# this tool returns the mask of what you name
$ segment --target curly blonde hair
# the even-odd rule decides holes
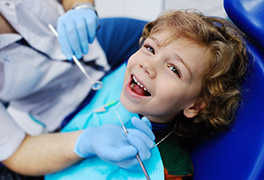
[[[174,40],[178,38],[186,39],[208,50],[210,55],[209,63],[203,79],[201,97],[206,104],[205,108],[201,109],[196,117],[188,119],[181,112],[175,120],[175,131],[179,136],[186,137],[204,138],[212,135],[230,126],[230,125],[234,119],[236,111],[240,103],[241,95],[241,84],[247,69],[248,59],[246,48],[243,39],[243,35],[232,23],[227,20],[219,18],[206,16],[197,11],[191,10],[180,10],[166,13],[160,16],[154,21],[147,23],[144,28],[140,41],[141,45],[144,41],[144,40],[152,34],[160,30],[165,30],[170,32],[171,36],[167,40]]]

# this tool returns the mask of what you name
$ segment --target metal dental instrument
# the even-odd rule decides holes
[[[103,87],[103,83],[100,81],[93,81],[87,73],[84,67],[83,66],[75,56],[73,54],[72,58],[73,56],[73,60],[74,62],[79,68],[87,78],[90,82],[92,85],[92,89],[94,90],[98,90],[102,88]],[[54,27],[50,24],[48,26],[55,36],[58,37],[58,35]]]
[[[136,157],[139,164],[143,172],[146,177],[147,180],[151,180],[143,163],[138,154],[137,153]],[[123,123],[121,118],[117,110],[118,110],[120,102],[119,102],[117,106],[115,111],[117,116],[119,120],[126,135],[128,135],[128,132],[124,124]]]

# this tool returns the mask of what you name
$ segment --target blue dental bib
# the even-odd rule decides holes
[[[124,63],[123,65],[103,79],[104,87],[96,93],[94,97],[89,104],[78,113],[65,127],[62,132],[69,132],[77,130],[84,129],[88,127],[93,127],[100,126],[104,124],[112,124],[121,125],[119,120],[115,112],[116,110],[117,103],[113,103],[110,107],[105,107],[105,111],[100,112],[93,111],[103,106],[108,103],[119,99],[121,94],[123,81],[126,66]],[[102,160],[96,156],[82,160],[78,163],[73,165],[68,168],[63,170],[56,173],[50,174],[45,176],[45,180],[67,180],[78,179],[82,180],[85,179],[108,180],[120,180],[124,179],[133,180],[145,180],[146,178],[142,170],[139,165],[137,165],[129,169],[124,169],[119,167],[119,166],[108,163]],[[160,180],[164,179],[164,169],[161,157],[157,146],[151,150],[151,158],[143,162],[149,175],[152,180]],[[118,112],[126,128],[133,127],[130,121],[133,116],[139,116],[126,110],[124,106],[120,102]]]

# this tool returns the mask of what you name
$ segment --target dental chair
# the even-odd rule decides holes
[[[264,94],[264,4],[264,0],[224,0],[224,7],[229,17],[234,24],[246,34],[247,48],[251,54],[250,58],[253,63],[253,69],[243,87],[245,91],[244,96],[244,100],[242,106],[239,110],[232,128],[228,131],[218,135],[209,141],[203,143],[193,150],[191,154],[193,160],[194,174],[194,180],[221,180],[225,179],[232,180],[264,180]],[[146,22],[127,18],[107,18],[101,20],[101,27],[98,32],[98,39],[111,63],[112,67],[116,67],[130,56],[134,52],[139,48],[138,44],[138,40],[141,34],[142,29]],[[109,32],[108,36],[104,36],[105,31]]]
[[[253,69],[243,87],[245,91],[243,104],[238,113],[233,126],[228,132],[222,134],[208,142],[202,144],[193,151],[192,155],[194,170],[194,180],[221,180],[225,179],[232,180],[264,180],[264,107],[263,103],[264,101],[264,55],[264,0],[224,0],[224,7],[229,17],[233,23],[247,35],[246,41],[247,43],[247,47],[251,54],[251,61],[253,61]]]

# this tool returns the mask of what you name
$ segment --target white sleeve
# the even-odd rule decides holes
[[[25,133],[15,122],[10,116],[7,112],[6,109],[0,101],[0,118],[1,116],[0,123],[0,161],[2,161],[10,157],[17,149],[25,137]]]

